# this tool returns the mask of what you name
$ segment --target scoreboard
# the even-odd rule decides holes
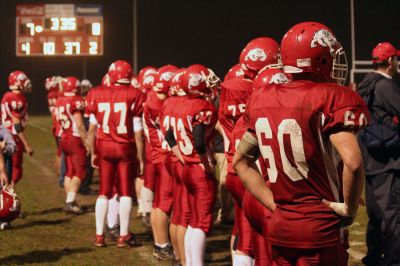
[[[17,4],[16,9],[16,56],[96,56],[103,55],[103,26],[102,5],[78,4]]]

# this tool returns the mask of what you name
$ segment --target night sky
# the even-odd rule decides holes
[[[286,31],[295,24],[302,21],[317,21],[325,24],[332,29],[345,49],[351,62],[350,4],[349,0],[296,0],[263,1],[181,0],[138,0],[138,58],[139,68],[148,65],[161,66],[165,64],[173,64],[184,67],[196,63],[201,63],[211,68],[222,77],[229,68],[237,62],[240,52],[247,42],[256,37],[267,36],[274,38],[279,42]],[[133,52],[133,0],[83,1],[28,1],[0,0],[0,20],[2,27],[0,35],[0,82],[1,94],[8,90],[7,79],[9,72],[18,69],[25,71],[33,82],[33,93],[28,97],[30,102],[29,112],[33,114],[47,113],[46,92],[44,88],[44,78],[53,75],[75,75],[82,79],[84,57],[21,58],[15,56],[15,3],[92,3],[103,4],[104,26],[104,56],[87,58],[87,77],[95,84],[99,83],[109,64],[116,59],[123,59],[132,62]],[[373,47],[380,41],[389,41],[400,50],[400,1],[396,0],[375,1],[369,0],[355,0],[356,18],[356,56],[358,60],[368,60]]]

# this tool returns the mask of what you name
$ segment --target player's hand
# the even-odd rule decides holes
[[[99,168],[98,165],[97,159],[97,155],[93,154],[91,157],[91,164],[93,168],[97,169]]]
[[[144,169],[145,165],[143,161],[139,161],[138,176],[143,176],[144,172]]]
[[[1,173],[0,174],[0,180],[1,186],[4,186],[8,184],[8,179],[7,175],[3,172]]]
[[[25,149],[29,156],[32,156],[34,152],[31,146],[29,144],[27,145],[26,145]]]
[[[354,221],[354,219],[357,213],[357,210],[353,210],[348,207],[345,203],[328,201],[324,199],[322,203],[332,209],[337,214],[342,217],[341,226],[343,227],[351,225]]]

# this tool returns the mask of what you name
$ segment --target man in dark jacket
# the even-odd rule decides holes
[[[367,210],[369,220],[367,230],[367,243],[368,251],[367,256],[363,259],[363,263],[367,265],[400,265],[400,148],[396,149],[381,148],[377,149],[371,149],[371,145],[366,141],[364,130],[359,136],[360,145],[362,150],[366,177],[365,187]],[[359,85],[359,93],[367,102],[371,115],[371,123],[381,123],[385,125],[388,131],[399,132],[400,104],[400,90],[392,80],[392,76],[397,73],[398,65],[397,58],[400,54],[400,52],[389,43],[379,43],[373,50],[372,55],[374,71],[366,75],[364,79]]]

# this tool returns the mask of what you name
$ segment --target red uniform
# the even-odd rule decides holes
[[[64,95],[58,98],[55,106],[57,114],[57,120],[62,129],[62,134],[60,143],[60,147],[65,156],[66,168],[66,172],[65,176],[72,178],[76,176],[82,180],[85,178],[86,172],[86,150],[79,135],[74,117],[75,112],[83,115],[84,109],[84,101],[82,97],[73,93],[64,93]]]
[[[154,167],[155,193],[153,204],[153,208],[158,208],[169,215],[172,211],[173,193],[173,179],[166,168],[165,161],[169,153],[167,147],[168,146],[160,129],[160,120],[159,115],[165,100],[161,100],[156,93],[152,92],[147,95],[143,113],[144,120],[147,128],[145,132],[146,136],[150,142],[152,147],[151,160]]]
[[[20,123],[23,128],[25,128],[28,117],[27,108],[27,101],[25,96],[21,93],[17,94],[18,93],[8,92],[3,95],[1,105],[2,119],[2,123],[10,132],[13,136],[16,143],[16,151],[12,157],[12,180],[16,183],[22,178],[23,172],[23,152],[26,150],[22,142],[18,136],[13,123],[12,117],[19,118],[21,122]]]
[[[341,183],[336,167],[339,161],[329,140],[329,134],[345,130],[357,130],[366,123],[368,112],[366,105],[359,96],[348,88],[331,83],[316,83],[309,81],[295,81],[285,84],[268,86],[255,91],[249,100],[244,118],[246,127],[251,132],[257,137],[261,153],[266,165],[269,179],[277,207],[272,215],[268,225],[268,238],[271,242],[274,262],[276,257],[284,256],[288,252],[292,252],[294,257],[300,255],[291,249],[319,249],[320,256],[342,249],[340,254],[345,254],[340,243],[343,236],[340,226],[340,217],[330,208],[322,204],[322,199],[333,201],[341,201]],[[336,263],[337,258],[333,257],[328,266]],[[332,247],[332,251],[325,251],[326,247]]]
[[[52,131],[54,138],[61,137],[62,132],[61,131],[61,127],[60,123],[57,122],[56,113],[56,108],[55,110],[56,102],[57,100],[60,95],[61,94],[57,91],[49,91],[47,95],[48,103],[49,110],[52,116]]]
[[[181,162],[171,153],[166,163],[168,169],[170,174],[175,180],[173,196],[173,211],[171,217],[171,223],[175,225],[180,225],[186,227],[189,225],[190,217],[190,212],[188,198],[188,192],[187,188],[183,185],[183,166]],[[171,117],[177,117],[179,112],[177,106],[181,105],[181,107],[188,98],[185,96],[171,96],[165,101],[160,114],[160,127],[163,134],[165,135],[171,125],[170,126]]]
[[[216,190],[217,188],[215,176],[205,172],[203,168],[200,164],[200,158],[194,147],[194,143],[193,128],[198,124],[202,124],[206,130],[205,139],[206,137],[206,143],[210,143],[215,125],[217,120],[215,107],[209,102],[201,98],[187,98],[178,105],[174,106],[177,110],[176,116],[170,118],[170,124],[173,128],[178,147],[185,161],[185,165],[183,171],[183,181],[189,193],[190,220],[189,225],[193,228],[198,228],[202,230],[206,233],[210,231],[212,223],[212,212],[216,197]],[[211,154],[208,152],[210,159]]]
[[[246,109],[246,103],[253,91],[252,84],[251,80],[238,77],[225,81],[221,84],[221,88],[220,103],[218,114],[218,120],[220,123],[224,132],[223,137],[224,137],[225,153],[228,161],[232,161],[233,155],[229,155],[227,154],[229,150],[234,150],[234,145],[232,142],[232,135],[233,129],[237,120],[242,116]]]
[[[133,118],[136,116],[141,117],[143,110],[144,94],[131,86],[123,85],[112,85],[109,87],[100,87],[92,91],[87,97],[88,112],[94,114],[99,125],[97,136],[97,142],[96,153],[98,157],[98,162],[100,170],[100,188],[99,195],[103,195],[109,198],[112,196],[112,190],[113,180],[117,171],[118,177],[119,195],[133,197],[133,180],[136,175],[136,148],[132,140],[134,135],[133,130]]]

